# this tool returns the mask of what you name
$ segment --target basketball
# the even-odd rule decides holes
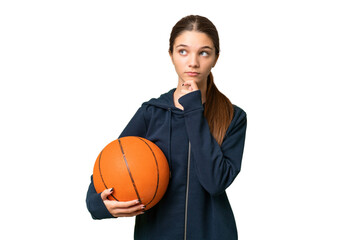
[[[128,136],[117,139],[111,142],[101,151],[96,160],[93,171],[93,180],[96,191],[100,193],[109,188],[113,188],[113,192],[107,199],[121,201],[129,201],[137,199],[144,205],[146,210],[151,208],[158,203],[165,193],[169,182],[170,171],[166,157],[159,147],[152,142],[144,138],[132,136]]]

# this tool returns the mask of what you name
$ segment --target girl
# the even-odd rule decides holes
[[[216,64],[220,51],[218,34],[214,25],[206,17],[190,15],[181,19],[173,28],[170,37],[169,54],[178,75],[178,83],[176,87],[158,97],[143,103],[119,137],[130,136],[140,136],[153,142],[162,149],[167,158],[171,172],[171,176],[167,191],[159,203],[148,211],[144,212],[144,206],[137,200],[126,202],[111,201],[106,198],[117,189],[108,189],[97,195],[91,178],[86,200],[88,209],[94,219],[114,218],[125,216],[136,216],[134,239],[169,239],[174,240],[181,239],[196,240],[203,239],[226,240],[237,239],[237,231],[234,217],[225,190],[233,181],[240,171],[244,146],[247,119],[246,114],[242,109],[232,103],[215,86],[211,70]]]

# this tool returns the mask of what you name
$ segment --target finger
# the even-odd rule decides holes
[[[184,84],[183,86],[185,87],[180,90],[184,91],[191,92],[194,90],[194,86],[193,88],[191,84]]]
[[[129,215],[135,214],[140,211],[144,211],[145,210],[145,206],[142,204],[137,205],[132,207],[126,208],[117,208],[113,209],[113,213],[116,215],[126,214]]]
[[[197,90],[198,90],[198,87],[196,82],[194,81],[196,80],[187,80],[181,85],[187,87],[188,89],[192,91]]]
[[[183,83],[182,82],[182,86],[187,87],[191,86],[191,82],[193,82],[188,80],[186,81]]]
[[[127,208],[132,207],[138,205],[139,205],[140,201],[139,203],[139,200],[133,200],[129,201],[123,202],[118,201],[114,201],[113,206],[113,207],[118,208]]]
[[[111,189],[105,189],[101,194],[101,196],[102,200],[106,200],[108,196],[112,194],[113,192],[113,188],[109,188]]]
[[[115,214],[114,217],[131,217],[143,214],[146,213],[142,210],[140,211],[139,211],[131,213],[128,214],[124,213]]]

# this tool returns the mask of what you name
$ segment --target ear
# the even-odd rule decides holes
[[[170,49],[168,52],[172,62],[174,65],[173,55],[170,51]]]

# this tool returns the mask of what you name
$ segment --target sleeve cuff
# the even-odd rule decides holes
[[[179,103],[184,107],[184,112],[188,112],[200,109],[204,109],[203,107],[201,95],[201,91],[199,90],[195,90],[197,91],[194,91],[184,95],[178,99]]]
[[[100,193],[93,196],[92,209],[91,214],[94,220],[95,219],[99,219],[114,218],[107,209],[101,197],[101,193]]]

